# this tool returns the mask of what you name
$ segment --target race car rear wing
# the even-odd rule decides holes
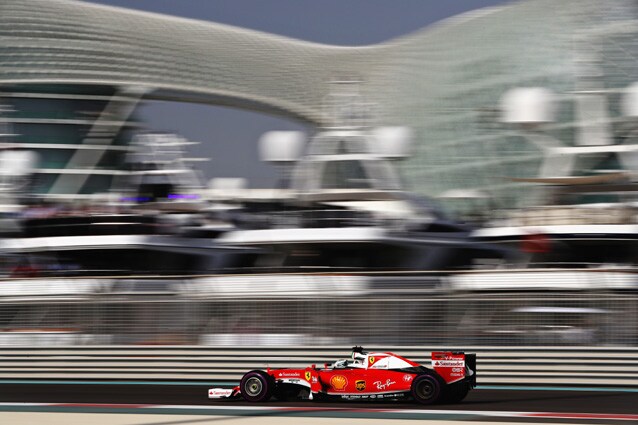
[[[476,385],[476,354],[472,353],[466,353],[459,351],[440,351],[436,352],[432,352],[432,368],[449,384],[465,380],[469,383],[473,389]]]

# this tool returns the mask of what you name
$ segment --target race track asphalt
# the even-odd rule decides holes
[[[142,404],[155,405],[159,404],[182,405],[220,405],[237,406],[252,405],[243,401],[215,400],[207,400],[207,389],[215,384],[170,385],[165,383],[160,385],[112,383],[91,384],[81,383],[68,384],[56,383],[9,383],[0,381],[0,402],[82,403],[93,404]],[[638,390],[626,391],[609,389],[601,391],[583,389],[565,390],[541,389],[478,389],[472,391],[462,403],[451,405],[436,405],[431,408],[465,411],[510,411],[533,412],[557,412],[607,414],[638,414]],[[402,409],[429,408],[406,402],[397,403],[361,402],[340,402],[338,403],[320,403],[321,407],[382,408]],[[318,405],[310,401],[288,402],[273,401],[265,403],[269,406],[294,407],[309,407]]]

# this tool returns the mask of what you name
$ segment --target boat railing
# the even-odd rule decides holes
[[[368,227],[395,226],[403,221],[392,218],[388,218],[376,216],[369,212],[338,209],[315,209],[311,210],[282,211],[259,213],[250,213],[242,216],[239,220],[240,227],[267,228],[316,228],[339,227]]]
[[[588,206],[584,205],[568,206],[544,206],[504,212],[501,219],[487,224],[488,227],[517,227],[563,225],[629,225],[638,223],[638,206],[625,204],[597,205]]]

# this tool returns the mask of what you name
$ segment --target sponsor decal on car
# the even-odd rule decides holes
[[[406,393],[390,393],[388,394],[374,394],[366,395],[368,394],[356,395],[342,395],[341,398],[345,400],[354,400],[377,399],[391,399],[404,398]]]
[[[364,391],[366,388],[366,381],[364,380],[359,380],[355,381],[355,387],[357,391]]]
[[[392,379],[387,379],[385,382],[381,381],[376,381],[372,384],[375,385],[378,390],[384,390],[390,387],[391,385],[396,384],[396,382],[391,380]]]
[[[306,371],[305,374],[305,379],[308,381],[312,380],[311,379],[311,373],[310,371]]]
[[[380,398],[384,398],[388,399],[393,398],[391,399],[397,398],[401,398],[405,397],[405,393],[392,393],[388,394],[380,394],[376,397]]]
[[[369,396],[355,395],[342,395],[341,398],[345,400],[358,400],[367,398]]]
[[[465,361],[463,360],[433,360],[432,363],[434,367],[465,367]]]
[[[452,372],[458,373],[456,372],[462,372],[463,370],[463,368],[456,367],[452,369]]]
[[[279,372],[278,375],[280,377],[300,377],[300,373],[298,372]]]
[[[342,391],[346,389],[345,388],[348,382],[346,377],[342,375],[336,375],[331,378],[330,383],[334,390],[338,391]]]
[[[413,376],[408,374],[407,374],[403,376],[403,381],[406,382],[411,382],[413,380]]]
[[[374,364],[375,360],[376,360],[374,356],[370,356],[368,360],[369,360],[369,364],[372,365]]]
[[[215,389],[209,389],[208,396],[210,398],[222,398],[229,397],[233,394],[233,389],[221,389],[217,388]]]

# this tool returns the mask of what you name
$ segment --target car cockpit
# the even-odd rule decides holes
[[[332,364],[332,369],[360,368],[366,368],[367,364],[367,358],[368,352],[365,352],[362,347],[358,346],[354,346],[352,350],[351,358],[347,359],[340,359],[336,361]]]

